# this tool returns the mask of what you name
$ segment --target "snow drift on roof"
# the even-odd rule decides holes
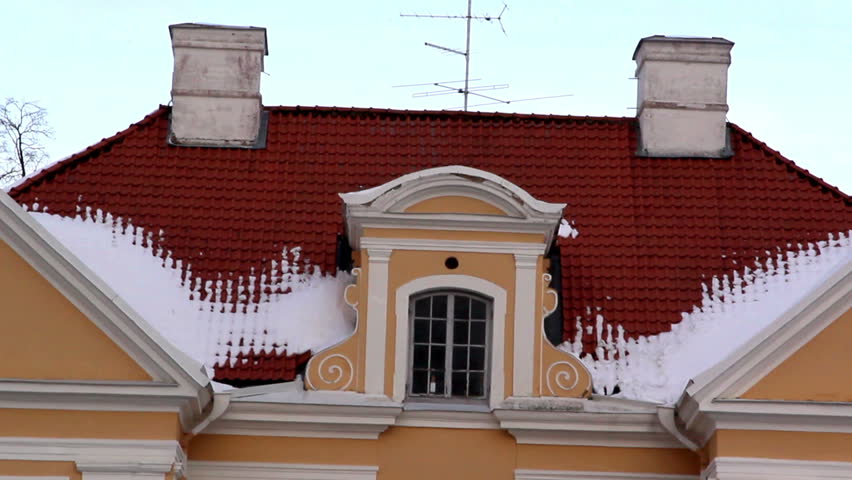
[[[33,212],[32,216],[113,289],[137,313],[179,349],[208,368],[234,362],[238,354],[267,352],[272,353],[315,351],[336,343],[350,334],[354,328],[354,311],[343,302],[343,290],[352,280],[345,271],[333,276],[320,274],[318,269],[310,267],[302,271],[298,248],[285,249],[280,259],[271,261],[267,272],[245,278],[220,275],[221,280],[203,282],[192,274],[191,266],[172,260],[171,253],[158,248],[153,234],[98,210],[94,215],[88,210],[72,218]]]
[[[816,244],[799,245],[793,250],[771,254],[756,261],[756,268],[713,278],[709,285],[703,284],[703,301],[690,312],[683,313],[681,322],[672,326],[671,332],[626,339],[622,326],[610,324],[596,308],[588,308],[586,318],[577,318],[577,338],[559,346],[564,350],[579,355],[592,373],[595,392],[609,395],[616,391],[618,396],[660,403],[675,403],[690,380],[721,361],[805,297],[838,269],[852,262],[852,230]],[[581,336],[584,329],[589,333],[595,332],[598,341],[595,355],[583,354]]]

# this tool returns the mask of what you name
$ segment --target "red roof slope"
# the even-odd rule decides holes
[[[665,332],[701,299],[701,282],[743,267],[768,250],[825,238],[827,233],[852,230],[852,198],[801,169],[735,125],[730,125],[733,159],[637,158],[635,119],[328,108],[270,107],[267,148],[255,150],[167,146],[169,107],[161,107],[139,123],[46,170],[10,192],[19,203],[39,202],[53,213],[73,216],[78,205],[95,207],[132,220],[135,225],[166,232],[164,245],[176,259],[191,263],[194,275],[213,280],[220,274],[244,275],[261,270],[286,247],[302,246],[302,257],[330,272],[335,268],[335,236],[342,231],[341,202],[336,194],[372,187],[415,170],[453,164],[472,166],[503,176],[544,201],[567,203],[566,218],[573,220],[581,235],[573,239],[561,239],[565,335],[573,337],[576,319],[600,312],[633,335]],[[219,380],[287,380],[306,356],[255,355],[253,361],[216,371]]]

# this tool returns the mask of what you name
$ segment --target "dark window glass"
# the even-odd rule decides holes
[[[431,313],[433,318],[447,318],[447,295],[438,295],[433,297],[432,298],[432,311]]]
[[[444,373],[441,369],[441,371],[432,370],[430,378],[429,393],[437,395],[444,395],[444,386],[445,382]]]
[[[484,373],[479,373],[471,372],[469,375],[469,396],[474,397],[480,397],[484,395]]]
[[[417,300],[415,304],[415,317],[430,317],[430,300],[429,297]]]
[[[443,370],[445,363],[445,346],[436,346],[432,345],[431,350],[430,367],[434,369],[438,369]]]
[[[462,319],[466,320],[469,319],[469,310],[470,298],[468,297],[458,295],[454,297],[454,319]]]
[[[466,396],[466,372],[453,372],[452,377],[451,394],[454,396]]]
[[[478,300],[472,299],[471,302],[471,318],[473,319],[486,320],[486,304],[483,302]]]
[[[414,343],[425,343],[429,341],[429,320],[415,320],[414,325]]]
[[[412,393],[417,394],[424,394],[427,392],[428,374],[428,370],[420,370],[416,369],[413,371],[412,388]]]
[[[485,349],[482,347],[470,347],[470,361],[469,370],[484,370],[485,362]]]
[[[486,323],[481,321],[470,321],[471,327],[470,340],[470,344],[475,345],[485,345],[486,335]]]
[[[468,348],[464,346],[453,346],[452,368],[455,370],[463,370],[467,369],[468,362],[467,359],[468,351],[467,353]]]
[[[458,344],[463,345],[468,343],[468,328],[469,322],[457,320],[453,322],[453,340],[454,344]]]
[[[415,369],[424,368],[428,368],[428,347],[424,345],[415,345],[413,355],[413,366]]]
[[[446,343],[446,320],[432,320],[431,341],[433,343]]]

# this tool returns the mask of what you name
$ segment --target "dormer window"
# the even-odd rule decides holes
[[[412,397],[473,399],[483,399],[487,397],[489,348],[491,306],[489,301],[481,297],[461,292],[431,292],[413,298],[410,309],[411,341],[408,395]]]

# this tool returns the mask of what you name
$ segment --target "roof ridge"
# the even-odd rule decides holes
[[[102,151],[118,142],[137,130],[150,124],[160,116],[169,111],[170,107],[160,104],[158,108],[144,117],[139,121],[131,124],[126,128],[109,137],[105,138],[98,142],[77,153],[56,162],[44,168],[34,175],[9,190],[8,195],[14,198],[18,195],[23,193],[28,189],[41,183],[49,177],[61,172],[70,166],[91,155]]]
[[[549,120],[585,120],[619,122],[636,120],[633,116],[626,117],[608,116],[589,116],[554,114],[537,114],[498,112],[490,112],[450,110],[418,110],[383,108],[325,106],[279,105],[277,106],[264,106],[265,110],[272,112],[298,112],[347,113],[357,114],[362,113],[408,115],[425,115],[481,118],[482,117],[533,119]]]
[[[843,192],[840,188],[830,184],[822,178],[812,173],[808,170],[798,165],[792,160],[786,157],[778,151],[770,147],[764,142],[756,138],[751,132],[747,131],[733,122],[728,122],[729,126],[752,142],[765,151],[769,153],[782,163],[785,164],[794,171],[801,177],[814,182],[841,199],[848,205],[852,205],[852,196]]]

